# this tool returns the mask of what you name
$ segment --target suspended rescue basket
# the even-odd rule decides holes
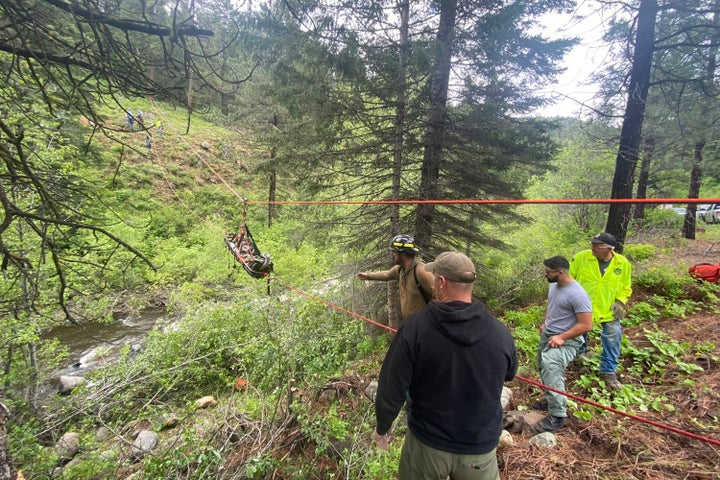
[[[230,232],[226,233],[225,238],[226,244],[233,255],[243,266],[247,273],[253,277],[258,279],[266,277],[273,272],[273,264],[268,253],[263,255],[255,243],[245,222],[244,221],[237,233]]]

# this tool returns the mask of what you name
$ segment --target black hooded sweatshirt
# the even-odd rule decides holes
[[[502,410],[500,400],[503,383],[514,378],[518,365],[515,344],[510,331],[479,302],[471,303],[455,301],[444,303],[429,302],[426,310],[412,315],[406,319],[393,340],[381,368],[376,403],[377,433],[382,435],[388,432],[408,396],[408,426],[417,438],[430,447],[444,451],[463,454],[480,454],[489,452],[497,446],[502,427]]]

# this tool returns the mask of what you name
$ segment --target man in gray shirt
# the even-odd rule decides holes
[[[589,296],[580,284],[572,278],[569,272],[569,261],[560,255],[544,260],[546,280],[550,283],[548,294],[548,303],[544,320],[539,329],[540,337],[537,355],[537,367],[543,384],[560,391],[565,391],[565,368],[575,357],[584,341],[583,335],[592,329],[592,303]],[[548,415],[535,426],[538,431],[555,431],[562,426],[567,415],[566,411],[567,397],[562,394],[545,390],[545,402],[534,404],[536,408],[547,409]]]

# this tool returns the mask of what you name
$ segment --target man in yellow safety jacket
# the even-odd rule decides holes
[[[631,283],[632,266],[624,256],[614,251],[617,245],[615,237],[608,233],[601,233],[591,238],[591,248],[577,253],[570,262],[570,275],[580,283],[592,300],[593,324],[598,323],[602,325],[601,341],[602,349],[599,368],[600,376],[608,387],[621,390],[622,385],[617,378],[616,372],[619,361],[622,334],[621,321],[625,315],[625,306],[632,292]]]

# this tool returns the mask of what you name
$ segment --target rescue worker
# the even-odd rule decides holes
[[[426,271],[424,267],[425,263],[419,256],[420,249],[415,245],[413,236],[401,234],[394,237],[390,243],[390,247],[393,257],[393,266],[390,270],[375,272],[361,272],[357,275],[360,280],[367,280],[386,281],[397,280],[399,285],[401,312],[403,320],[413,313],[423,311],[426,307],[427,303],[434,298],[434,277],[432,273]]]

